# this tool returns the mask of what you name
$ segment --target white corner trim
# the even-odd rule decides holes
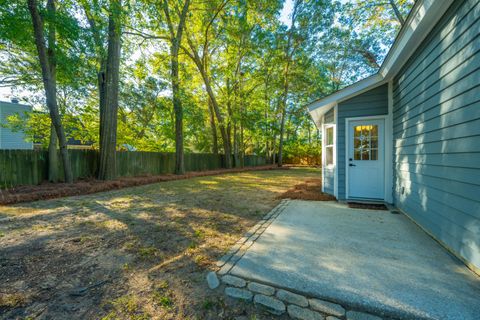
[[[349,122],[353,119],[351,118],[346,118],[345,121],[345,160],[344,158],[345,166],[345,199],[348,200],[349,198],[349,172],[348,168],[349,160],[348,162],[349,156]]]
[[[325,148],[325,139],[326,141],[325,134],[325,124],[322,124],[321,127],[322,136],[321,151],[321,161],[322,165],[321,168],[322,180],[322,184],[321,191],[324,192],[325,192]]]
[[[333,158],[334,158],[333,162],[335,167],[334,172],[334,195],[338,200],[338,164],[337,153],[337,149],[338,143],[337,145],[337,141],[338,113],[338,104],[336,104],[334,108],[334,124],[335,122],[334,131],[334,143]]]
[[[392,204],[393,202],[393,138],[393,81],[391,80],[388,84],[388,114],[385,120],[385,171],[385,202]]]

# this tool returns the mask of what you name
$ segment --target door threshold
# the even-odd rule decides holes
[[[347,204],[349,208],[359,209],[376,210],[381,210],[388,211],[389,209],[384,202],[368,202],[348,201]]]
[[[384,199],[380,199],[362,198],[349,198],[345,200],[347,201],[345,202],[356,202],[366,204],[377,204],[382,203],[380,204],[385,204],[385,203]]]

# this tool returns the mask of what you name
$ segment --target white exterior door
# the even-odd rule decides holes
[[[384,119],[376,120],[350,120],[348,123],[348,128],[347,173],[347,178],[348,198],[378,199],[383,201],[384,197],[385,169]]]

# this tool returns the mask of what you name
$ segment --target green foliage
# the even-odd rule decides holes
[[[164,293],[162,292],[156,291],[155,293],[154,291],[153,297],[152,297],[155,303],[160,306],[168,309],[173,307],[174,305],[174,303],[172,299]]]
[[[140,307],[139,302],[137,297],[133,295],[126,295],[110,301],[109,305],[113,310],[108,313],[102,320],[124,319],[141,320],[146,320],[151,318],[147,314],[142,312]]]
[[[243,0],[224,0],[201,1],[191,0],[180,55],[181,98],[183,107],[185,151],[190,152],[213,152],[215,143],[223,152],[218,118],[210,112],[204,79],[190,56],[189,41],[194,42],[210,81],[236,155],[261,154],[272,156],[278,152],[282,98],[286,99],[285,152],[287,158],[302,158],[307,154],[319,157],[320,149],[318,133],[304,106],[310,101],[326,95],[376,71],[400,27],[400,21],[389,1],[293,0],[297,7],[295,23],[287,26],[279,20],[284,0],[247,1]],[[172,152],[175,148],[174,117],[170,76],[170,33],[167,22],[170,17],[173,25],[178,25],[178,11],[184,1],[168,0],[164,2],[173,14],[167,17],[161,6],[163,1],[125,1],[122,11],[124,30],[122,49],[120,98],[117,143],[119,149],[130,150]],[[57,57],[58,99],[67,136],[98,146],[99,118],[97,72],[101,71],[106,55],[106,37],[110,4],[108,0],[56,0],[58,9],[56,21],[57,39],[56,49]],[[47,146],[50,132],[50,120],[45,111],[42,83],[29,13],[24,2],[0,0],[0,85],[13,87],[20,98],[34,105],[37,111],[25,117],[21,115],[10,117],[7,126],[15,130],[24,130],[30,138]],[[395,0],[395,4],[404,19],[413,4],[413,0]],[[288,76],[289,87],[285,96],[285,67],[290,62]],[[54,22],[43,10],[42,17],[47,25]],[[38,1],[44,9],[45,1]]]

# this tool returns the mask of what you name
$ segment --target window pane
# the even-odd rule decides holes
[[[355,149],[354,152],[354,160],[361,160],[361,153],[360,149]]]
[[[360,137],[361,133],[361,128],[363,127],[359,126],[355,126],[354,129],[354,137],[356,138]]]
[[[355,126],[353,134],[354,134],[354,160],[378,160],[378,125],[364,125],[362,126]]]
[[[326,154],[325,158],[326,162],[326,165],[332,165],[333,163],[333,146],[329,146],[325,148]]]
[[[361,147],[365,149],[370,147],[369,139],[368,136],[363,136],[363,140],[361,142]]]
[[[378,137],[373,137],[372,135],[371,139],[371,143],[370,147],[373,148],[378,148]]]
[[[369,154],[369,149],[363,149],[362,152],[362,160],[368,160],[370,159]]]
[[[361,143],[360,139],[356,138],[354,140],[354,148],[359,148],[361,147]]]
[[[333,127],[330,127],[326,129],[326,133],[327,137],[326,142],[327,145],[333,145]]]
[[[362,126],[362,135],[366,137],[368,137],[370,132],[371,126]]]

